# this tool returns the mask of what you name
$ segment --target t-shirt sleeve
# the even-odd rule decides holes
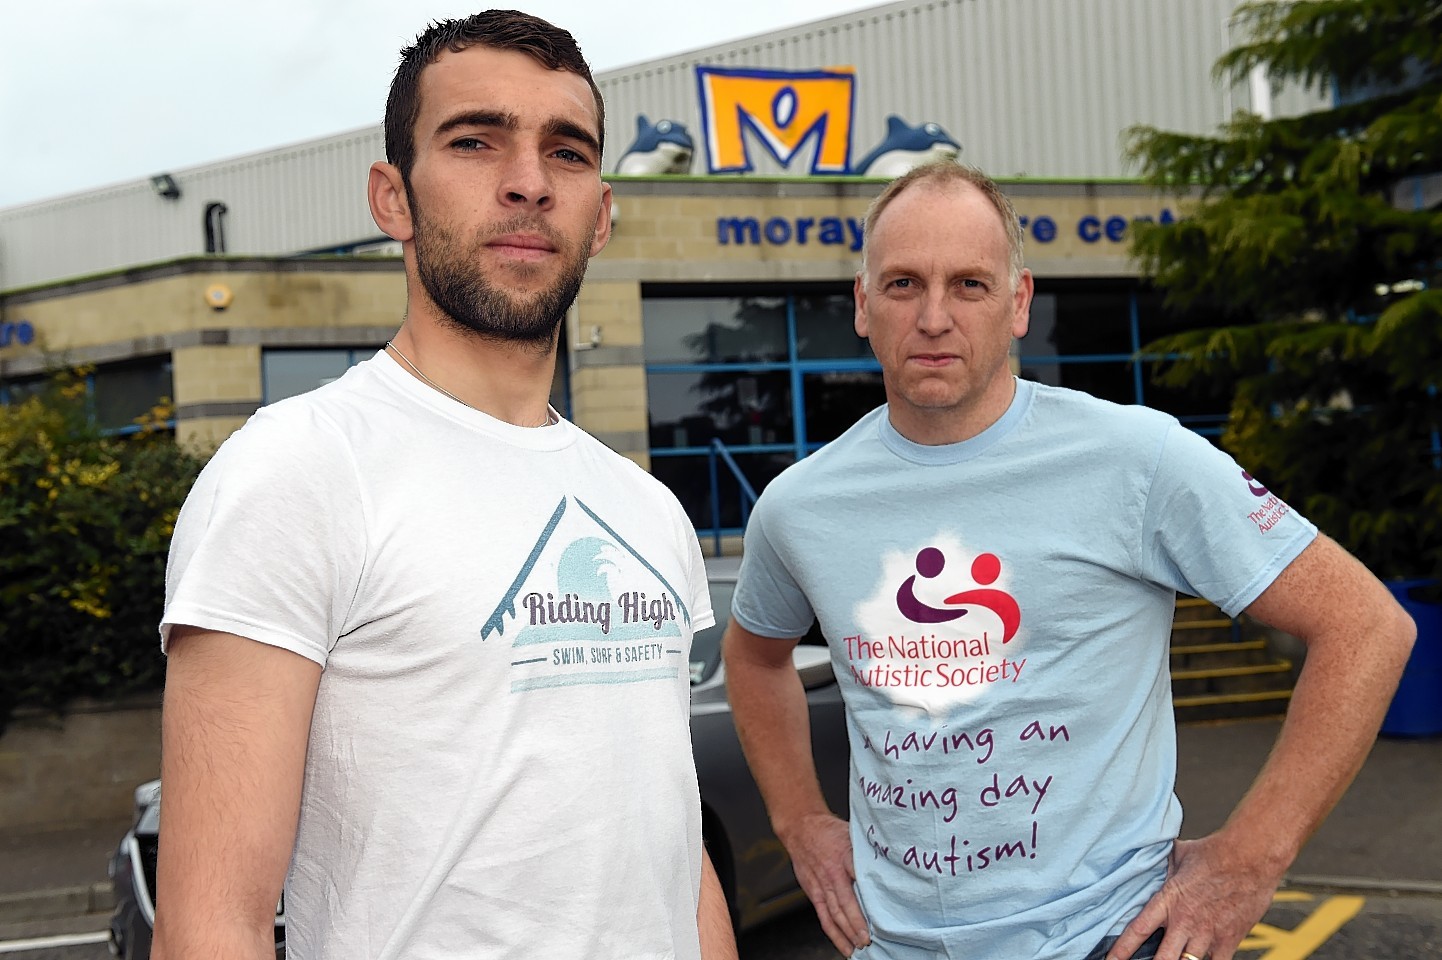
[[[732,615],[743,628],[760,636],[789,639],[803,637],[816,619],[812,606],[772,539],[773,525],[767,521],[773,502],[764,492],[754,508],[745,533],[745,547],[732,604]]]
[[[711,599],[705,564],[694,528],[678,501],[672,497],[672,512],[686,568],[688,583],[688,600],[691,612],[691,624],[693,635],[714,625],[716,621]]]
[[[1253,602],[1317,535],[1317,528],[1237,464],[1235,460],[1193,432],[1174,424],[1163,439],[1145,510],[1140,555],[1143,576],[1213,602],[1229,616],[1235,616]]]
[[[221,446],[198,478],[178,518],[167,565],[165,609],[160,629],[163,650],[175,624],[226,632],[294,652],[323,665],[342,631],[359,583],[364,555],[364,508],[353,458],[338,433],[314,419],[267,417],[264,411]]]

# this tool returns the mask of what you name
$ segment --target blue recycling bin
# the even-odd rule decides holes
[[[1424,602],[1413,597],[1416,590],[1433,582],[1428,580],[1387,581],[1387,586],[1417,625],[1417,638],[1397,691],[1382,723],[1381,733],[1390,736],[1426,736],[1442,734],[1442,603]]]

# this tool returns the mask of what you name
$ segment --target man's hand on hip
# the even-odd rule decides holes
[[[1166,927],[1166,934],[1155,960],[1178,960],[1184,956],[1214,960],[1230,960],[1244,937],[1268,910],[1281,877],[1258,869],[1254,858],[1248,858],[1223,831],[1198,840],[1175,841],[1166,883],[1127,927],[1110,950],[1107,960],[1124,960],[1158,928]]]
[[[782,838],[791,857],[796,878],[813,903],[824,931],[839,951],[848,957],[857,949],[870,943],[869,930],[854,891],[855,874],[848,822],[830,814],[812,814],[802,818],[786,831]]]

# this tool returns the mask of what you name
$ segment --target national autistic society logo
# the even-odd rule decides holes
[[[937,578],[945,569],[946,559],[941,550],[935,547],[926,547],[919,551],[915,560],[916,574],[907,578],[898,589],[896,603],[898,611],[910,621],[922,624],[946,623],[966,616],[969,607],[978,606],[989,609],[999,618],[1003,626],[1003,643],[1008,642],[1015,636],[1021,621],[1019,606],[1011,594],[990,587],[1000,577],[1001,561],[995,554],[981,553],[973,560],[970,572],[971,578],[980,588],[960,591],[945,598],[943,607],[933,607],[919,600],[914,592],[918,576],[929,580]]]
[[[1265,534],[1279,523],[1284,516],[1291,512],[1290,507],[1258,481],[1247,471],[1243,470],[1241,475],[1247,483],[1249,492],[1258,499],[1265,498],[1256,508],[1248,513],[1248,519],[1255,523],[1259,531]]]

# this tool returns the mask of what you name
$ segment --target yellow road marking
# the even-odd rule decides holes
[[[1288,930],[1264,923],[1257,923],[1239,946],[1240,950],[1266,950],[1257,960],[1304,960],[1344,925],[1360,912],[1365,902],[1363,897],[1338,895],[1329,897],[1295,928]],[[1295,891],[1279,891],[1273,898],[1274,903],[1308,902],[1316,898],[1311,895]]]

